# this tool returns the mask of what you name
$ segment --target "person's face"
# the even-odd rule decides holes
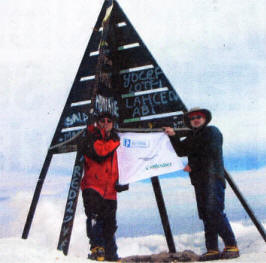
[[[110,133],[113,127],[113,121],[111,119],[107,118],[101,118],[98,123],[99,127],[105,130],[105,133],[108,133],[106,134]]]
[[[206,122],[206,117],[202,115],[198,114],[194,114],[193,116],[189,117],[190,123],[193,129],[194,128],[198,128],[205,124]]]

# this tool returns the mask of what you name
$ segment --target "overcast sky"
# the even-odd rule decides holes
[[[161,1],[157,0],[120,0],[119,2],[124,11],[188,108],[195,106],[208,107],[213,113],[213,123],[219,127],[224,135],[224,147],[226,158],[237,162],[239,158],[243,161],[236,166],[241,169],[265,166],[266,134],[265,130],[266,114],[266,91],[265,87],[266,49],[265,0],[237,0],[233,1],[225,0],[186,0],[182,1],[170,0]],[[82,57],[104,0],[84,1],[86,0],[70,1],[11,0],[0,2],[0,72],[1,93],[0,100],[1,108],[0,135],[1,151],[0,149],[1,170],[39,171],[45,156]],[[58,169],[63,169],[62,164]]]

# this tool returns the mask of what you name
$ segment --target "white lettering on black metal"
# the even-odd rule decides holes
[[[64,125],[65,127],[69,127],[75,125],[77,125],[86,124],[88,119],[88,115],[86,113],[82,112],[75,112],[77,113],[72,113],[68,116],[66,117],[64,121]]]
[[[58,143],[64,142],[70,139],[76,135],[79,131],[69,131],[71,132],[66,132],[62,133],[58,140]]]
[[[131,92],[134,92],[144,90],[152,89],[158,87],[162,87],[161,81],[158,77],[163,74],[160,68],[158,67],[145,71],[141,71],[128,73],[123,75],[123,87],[128,89],[130,93]]]
[[[161,106],[167,105],[171,103],[177,102],[179,99],[175,91],[171,89],[161,91],[163,87],[161,76],[163,74],[159,67],[155,67],[155,68],[144,71],[135,72],[129,73],[123,75],[123,88],[128,90],[129,94],[133,94],[132,96],[123,95],[125,104],[125,108],[129,110],[131,116],[129,117],[134,118],[161,113],[162,108]],[[141,91],[151,90],[154,89],[160,91],[149,94],[139,95],[137,93]],[[134,92],[136,95],[134,96]]]
[[[96,97],[96,101],[95,108],[97,112],[108,112],[112,114],[114,116],[119,117],[118,109],[118,105],[116,100],[112,97],[105,97],[101,95],[98,94]]]
[[[78,151],[75,164],[71,180],[70,187],[67,200],[64,216],[60,234],[58,246],[58,249],[63,251],[66,255],[68,250],[73,224],[76,208],[78,199],[80,184],[82,176],[83,168],[83,158],[84,158]]]

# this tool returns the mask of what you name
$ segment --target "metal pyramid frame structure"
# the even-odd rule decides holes
[[[144,129],[161,127],[170,123],[181,132],[184,127],[183,114],[188,110],[147,48],[119,5],[116,0],[105,0],[94,28],[69,94],[44,162],[36,187],[22,236],[25,240],[28,236],[33,218],[47,172],[54,154],[77,151],[76,139],[80,136],[88,124],[92,123],[97,114],[107,110],[118,118],[118,129],[140,128]],[[79,192],[79,186],[83,171],[83,156],[77,152],[60,235],[57,248],[67,254],[69,246]],[[160,214],[167,243],[170,252],[176,252],[158,177],[153,177],[151,180]],[[263,228],[257,220],[241,195],[227,172],[226,178],[260,232],[266,241]]]
[[[155,128],[155,122],[161,121],[174,122],[176,127],[183,127],[182,114],[186,111],[186,107],[149,51],[116,1],[113,1],[113,6],[111,11],[108,31],[103,42],[103,21],[106,10],[111,1],[105,1],[99,16],[77,73],[72,87],[52,141],[51,146],[65,141],[76,135],[81,129],[85,127],[92,116],[90,110],[94,108],[94,113],[107,110],[111,111],[115,115],[119,118],[119,127],[149,127],[151,122]],[[103,50],[104,55],[100,58],[101,46]]]
[[[160,127],[167,123],[173,124],[175,128],[183,128],[183,114],[187,109],[165,75],[116,1],[106,0],[103,5],[94,28],[71,89],[46,156],[37,184],[22,236],[25,240],[28,236],[41,191],[53,154],[77,151],[76,138],[81,135],[85,127],[94,121],[94,116],[103,111],[109,111],[118,118],[118,128],[153,128]],[[79,186],[83,170],[83,157],[77,152],[63,222],[57,248],[67,255],[79,192]],[[170,228],[158,177],[151,178],[164,230],[167,237],[167,242],[170,252],[176,252]]]

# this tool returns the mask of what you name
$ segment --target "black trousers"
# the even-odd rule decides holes
[[[98,192],[92,189],[85,189],[82,193],[83,200],[85,211],[87,218],[87,235],[90,240],[91,249],[97,246],[105,247],[105,252],[106,258],[117,258],[117,247],[115,239],[115,234],[117,227],[116,217],[117,205],[117,201],[104,199]]]
[[[194,185],[196,197],[199,216],[203,221],[205,233],[205,238],[206,246],[207,250],[218,250],[218,234],[223,240],[225,246],[236,246],[236,240],[230,224],[226,215],[224,212],[224,203],[225,189],[223,184],[220,180],[214,179],[210,179],[208,183],[205,183]]]

